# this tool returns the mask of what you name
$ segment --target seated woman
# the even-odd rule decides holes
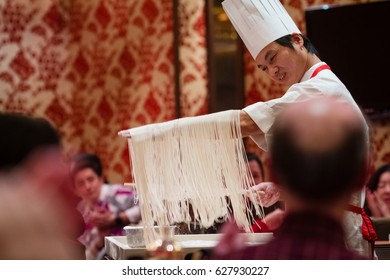
[[[283,207],[283,202],[277,201],[271,205],[267,207],[263,207],[265,217],[262,219],[258,218],[254,215],[255,219],[254,219],[252,228],[253,232],[267,232],[272,231],[278,227],[282,221],[284,216],[284,211],[282,211]],[[264,168],[261,160],[256,154],[251,152],[247,152],[248,164],[254,180],[255,185],[264,184],[273,184],[264,182],[265,181]]]
[[[104,255],[104,236],[123,235],[123,227],[129,223],[137,224],[141,219],[139,206],[135,204],[135,193],[130,189],[126,188],[121,185],[112,185],[106,184],[104,180],[101,161],[97,155],[88,153],[76,156],[72,161],[70,171],[75,194],[82,199],[77,208],[83,216],[85,224],[85,230],[80,240],[86,247],[86,259],[101,259]]]
[[[368,215],[370,215],[377,235],[378,240],[389,240],[390,228],[390,164],[386,164],[378,168],[375,172],[368,183],[366,193],[365,210]]]
[[[366,195],[366,205],[365,209],[368,214],[373,217],[390,217],[390,164],[385,164],[376,170],[376,171],[371,178],[368,184],[368,189]]]

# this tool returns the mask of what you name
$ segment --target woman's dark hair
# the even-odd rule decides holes
[[[261,171],[261,174],[264,181],[265,176],[264,172],[264,168],[262,162],[258,156],[254,153],[250,152],[246,152],[247,157],[248,161],[248,162],[254,160],[257,162]]]
[[[99,177],[101,177],[103,172],[100,158],[95,154],[87,153],[81,153],[83,154],[76,155],[72,160],[73,166],[71,170],[71,174],[72,180],[73,180],[77,172],[87,168],[91,168]]]
[[[319,57],[319,53],[318,52],[315,48],[314,46],[309,39],[305,36],[301,34],[299,34],[302,38],[304,42],[304,46],[310,54],[311,53],[312,53]],[[292,35],[286,35],[274,41],[280,45],[294,49],[292,42]]]
[[[386,164],[377,169],[373,175],[370,179],[367,185],[371,191],[375,191],[377,190],[379,181],[382,174],[386,172],[390,172],[390,164]]]

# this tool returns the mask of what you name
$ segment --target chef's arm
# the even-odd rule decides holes
[[[240,122],[241,132],[243,137],[249,136],[251,135],[262,134],[262,132],[257,125],[244,110],[241,110],[240,113]]]
[[[261,130],[245,111],[241,110],[229,110],[200,116],[190,117],[183,118],[160,123],[151,124],[130,129],[121,131],[118,134],[124,137],[131,138],[136,135],[141,135],[141,141],[151,137],[151,132],[153,132],[153,137],[162,136],[166,133],[181,126],[193,129],[200,128],[206,123],[217,122],[221,120],[226,120],[226,118],[230,116],[232,111],[239,111],[240,115],[240,120],[241,132],[243,137],[258,134],[262,134]]]
[[[130,138],[136,134],[143,135],[144,138],[140,140],[142,140],[151,137],[147,129],[153,127],[154,136],[161,136],[178,126],[179,119],[183,123],[184,119],[186,122],[183,124],[187,127],[195,128],[209,122],[218,121],[218,119],[224,118],[227,114],[231,114],[230,111],[223,111],[216,113],[200,116],[183,118],[161,123],[151,124],[131,129],[120,131],[118,134],[122,136]],[[240,125],[242,137],[253,136],[259,135],[263,136],[263,133],[259,127],[252,119],[246,111],[240,109]]]

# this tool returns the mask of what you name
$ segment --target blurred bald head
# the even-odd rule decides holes
[[[271,167],[276,181],[288,191],[298,197],[320,202],[328,202],[350,193],[361,187],[365,179],[368,149],[364,123],[360,114],[347,102],[327,97],[322,97],[292,105],[277,117],[274,125],[273,138],[270,151],[271,161]]]

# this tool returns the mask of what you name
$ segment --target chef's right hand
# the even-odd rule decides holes
[[[259,184],[252,187],[252,190],[255,194],[258,204],[260,202],[263,207],[268,207],[280,200],[280,191],[279,189],[274,183],[270,182],[264,182]]]

